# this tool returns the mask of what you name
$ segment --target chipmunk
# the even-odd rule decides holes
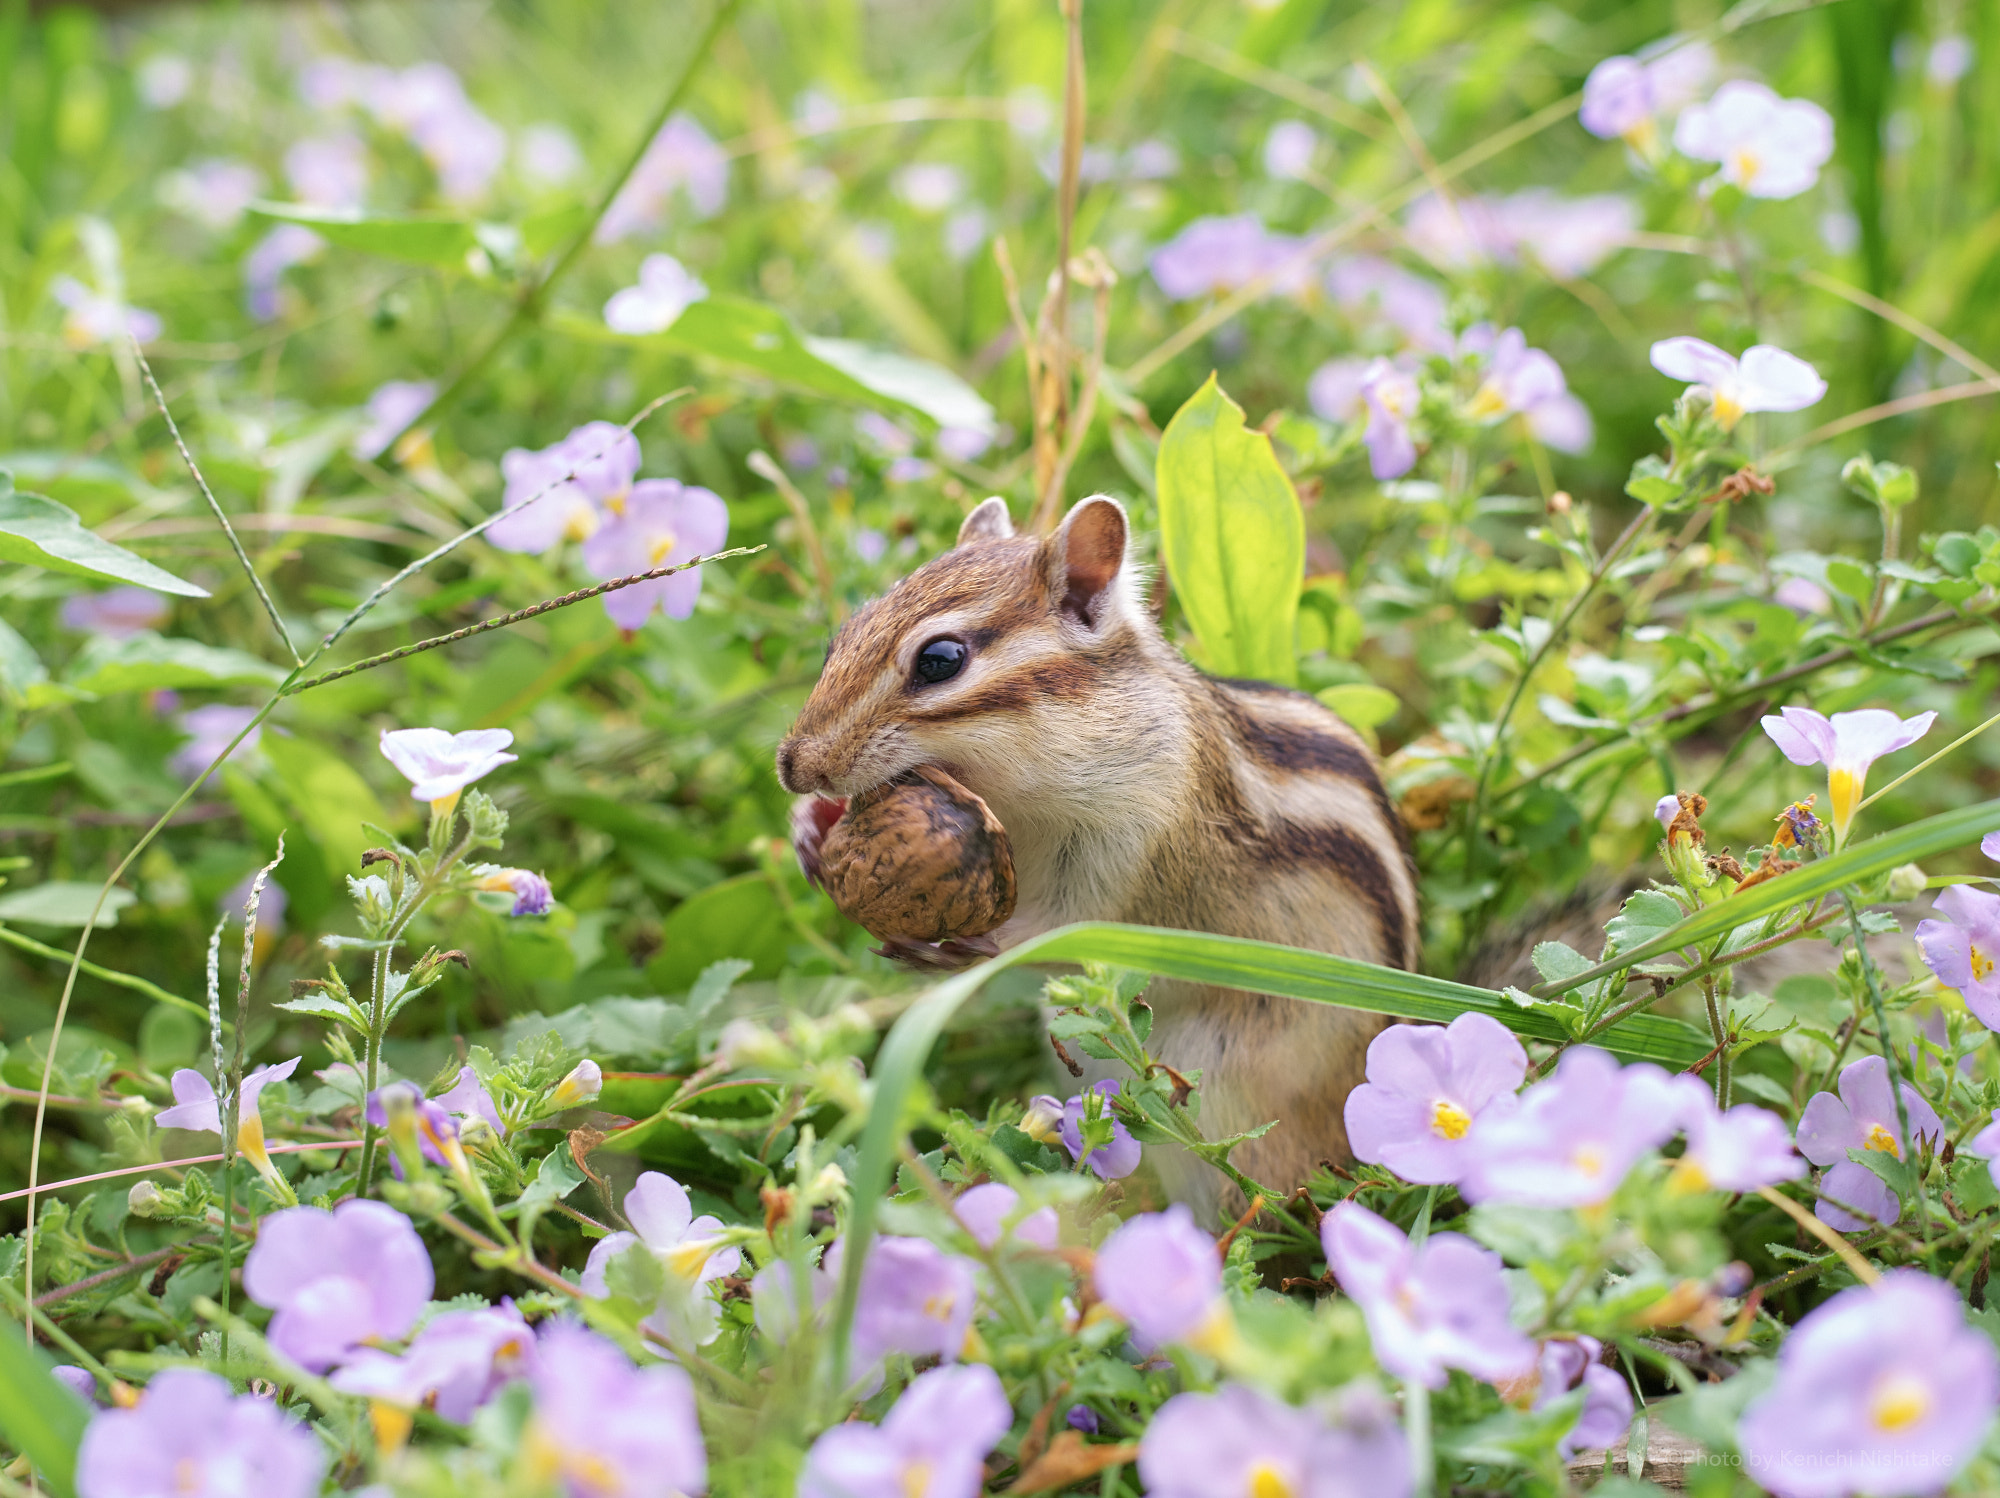
[[[1165,637],[1143,602],[1140,570],[1129,558],[1127,514],[1113,498],[1080,500],[1051,535],[1015,536],[1004,500],[990,497],[967,515],[953,550],[919,568],[840,626],[818,683],[776,757],[780,781],[803,799],[795,825],[824,827],[827,799],[861,795],[921,765],[938,766],[988,804],[1010,838],[1018,893],[1013,915],[991,935],[1000,950],[1068,922],[1103,920],[1182,928],[1303,946],[1408,970],[1418,962],[1419,935],[1415,869],[1371,751],[1353,729],[1310,696],[1264,682],[1218,679],[1195,669]],[[1233,1158],[1251,1178],[1286,1188],[1302,1184],[1321,1158],[1349,1158],[1342,1111],[1383,1017],[1286,999],[1163,979],[1152,987],[1152,1051],[1181,1070],[1202,1069],[1202,1128],[1219,1138],[1277,1119],[1281,1127],[1242,1146]],[[1156,1161],[1168,1191],[1211,1217],[1223,1204],[1222,1177],[1192,1159]]]

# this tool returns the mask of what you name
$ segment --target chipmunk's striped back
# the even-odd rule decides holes
[[[1407,969],[1416,966],[1419,938],[1414,874],[1370,750],[1350,727],[1310,697],[1263,683],[1219,680],[1197,672],[1161,634],[1141,602],[1137,570],[1126,563],[1126,518],[1113,500],[1084,500],[1051,537],[1013,537],[1002,502],[990,499],[969,517],[958,548],[921,568],[849,620],[833,641],[825,672],[778,756],[780,777],[793,792],[852,796],[922,764],[938,765],[985,800],[1008,831],[1019,893],[1015,916],[994,935],[1002,948],[1071,920],[1119,920],[1291,943]],[[1153,1050],[1181,1070],[1205,1070],[1203,1126],[1212,1135],[1239,1132],[1277,1117],[1282,1127],[1244,1147],[1243,1169],[1266,1182],[1298,1183],[1320,1157],[1346,1154],[1342,1108],[1379,1020],[1345,1010],[1183,984],[1158,985]],[[1213,1198],[1201,1175],[1169,1180],[1179,1194]]]

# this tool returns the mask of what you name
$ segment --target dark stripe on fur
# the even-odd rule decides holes
[[[1259,851],[1270,861],[1312,862],[1331,868],[1374,905],[1387,966],[1406,967],[1408,916],[1381,858],[1369,844],[1342,827],[1277,822],[1271,826]]]

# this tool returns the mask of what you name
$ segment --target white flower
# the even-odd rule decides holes
[[[412,798],[434,804],[446,802],[454,806],[462,789],[504,764],[515,761],[518,756],[504,752],[513,740],[512,732],[504,729],[483,729],[450,734],[433,727],[382,731],[380,742],[381,751],[397,769],[413,782]]]
[[[1811,364],[1773,345],[1754,345],[1738,359],[1703,340],[1685,335],[1654,343],[1649,354],[1654,368],[1671,377],[1704,387],[1710,392],[1716,417],[1725,431],[1733,429],[1744,414],[1757,411],[1782,412],[1800,411],[1817,403],[1829,388]]]
[[[75,278],[66,275],[57,277],[52,286],[52,295],[68,310],[63,325],[64,342],[75,350],[123,343],[128,334],[143,345],[155,341],[162,332],[161,319],[153,312],[124,305],[115,298],[94,292]]]
[[[911,208],[924,213],[939,213],[955,204],[964,193],[963,179],[957,169],[945,163],[919,162],[903,167],[894,177],[894,189],[897,196]]]
[[[717,1243],[725,1224],[711,1215],[695,1217],[687,1190],[662,1172],[643,1172],[623,1201],[623,1213],[636,1232],[614,1232],[594,1245],[578,1283],[586,1297],[603,1298],[612,1293],[605,1276],[612,1262],[635,1244],[642,1244],[668,1274],[656,1311],[639,1326],[671,1343],[706,1344],[719,1333],[719,1318],[713,1300],[702,1292],[702,1287],[740,1267],[741,1250]]]
[[[707,287],[675,258],[662,252],[647,256],[641,265],[638,284],[616,292],[604,307],[605,322],[613,331],[633,335],[657,334],[671,327],[688,307],[708,296]]]
[[[1783,99],[1763,84],[1735,79],[1722,85],[1707,103],[1688,108],[1678,117],[1673,138],[1675,148],[1692,159],[1721,163],[1722,169],[1713,180],[1735,185],[1752,197],[1775,199],[1792,198],[1812,187],[1833,151],[1833,123],[1826,110],[1806,99]]]
[[[1265,172],[1273,178],[1299,180],[1309,175],[1320,144],[1319,134],[1303,121],[1287,120],[1274,126],[1265,140],[1262,156]]]

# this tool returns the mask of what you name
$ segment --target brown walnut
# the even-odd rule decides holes
[[[1003,924],[1014,912],[1017,888],[1007,832],[982,799],[942,771],[925,765],[882,787],[851,799],[844,813],[826,830],[818,851],[817,880],[847,917],[883,941],[945,942],[982,936]]]

